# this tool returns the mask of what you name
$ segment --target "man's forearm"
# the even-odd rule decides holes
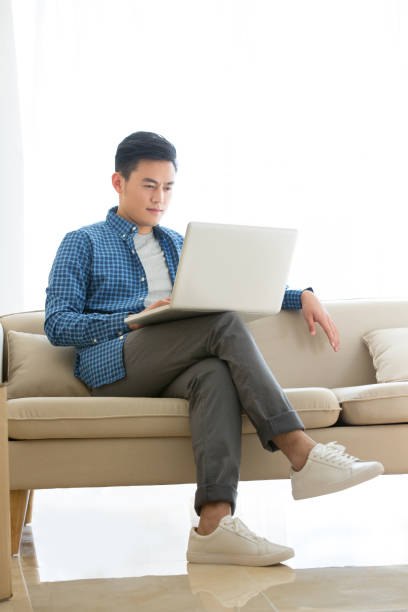
[[[59,311],[46,315],[44,327],[45,333],[52,344],[60,346],[74,346],[78,348],[83,348],[89,346],[108,340],[119,337],[125,333],[129,332],[130,328],[124,323],[124,319],[130,313],[117,313],[111,314],[97,313],[81,314],[68,311]]]

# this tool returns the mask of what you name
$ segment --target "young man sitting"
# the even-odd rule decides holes
[[[276,564],[293,556],[293,550],[256,536],[234,515],[240,467],[241,432],[241,412],[246,413],[253,424],[264,448],[271,452],[280,449],[290,461],[293,496],[298,499],[316,496],[355,485],[383,473],[383,466],[377,462],[365,462],[345,454],[344,448],[334,443],[318,444],[304,432],[304,426],[266,364],[251,335],[236,313],[227,312],[145,326],[124,324],[124,319],[130,314],[169,303],[184,238],[174,230],[161,226],[160,222],[170,202],[177,169],[176,150],[165,138],[151,132],[135,132],[118,145],[112,184],[119,197],[119,205],[110,209],[105,220],[68,233],[60,245],[51,270],[47,289],[45,331],[52,344],[76,346],[75,374],[90,387],[94,396],[177,397],[189,400],[192,444],[197,470],[195,509],[200,518],[198,528],[190,531],[187,558],[190,562],[259,565]],[[339,349],[338,331],[327,311],[310,288],[305,291],[286,289],[282,308],[302,310],[311,334],[315,334],[316,322],[322,327],[335,351]]]

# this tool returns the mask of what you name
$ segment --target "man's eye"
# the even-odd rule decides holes
[[[168,187],[165,187],[166,192],[167,191],[171,191],[172,187],[170,186],[166,186]]]
[[[151,189],[155,187],[152,185],[145,185],[146,188]]]

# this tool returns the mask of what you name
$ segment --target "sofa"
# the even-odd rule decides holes
[[[3,349],[0,370],[7,387],[8,440],[12,554],[18,554],[22,527],[27,518],[30,491],[47,488],[88,487],[190,483],[196,481],[189,429],[188,400],[172,398],[92,398],[88,387],[73,375],[74,347],[53,347],[43,333],[44,311],[33,311],[0,316]],[[408,300],[349,300],[325,303],[339,329],[342,348],[335,354],[320,326],[312,338],[300,311],[282,311],[277,315],[260,318],[246,317],[246,322],[267,362],[303,421],[309,434],[318,442],[336,441],[346,446],[349,453],[365,459],[382,461],[387,474],[408,473],[408,383],[403,371],[408,362],[404,355],[405,340],[395,352],[392,339],[388,348],[399,370],[394,376],[392,362],[384,379],[383,346],[384,338],[377,339],[377,347],[367,344],[367,335],[384,331],[392,335],[397,344],[408,328]],[[280,451],[271,453],[263,449],[248,418],[242,415],[242,480],[276,479],[289,477],[289,463]],[[0,534],[0,544],[5,547],[6,538]]]

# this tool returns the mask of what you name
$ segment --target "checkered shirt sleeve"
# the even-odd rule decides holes
[[[282,309],[302,309],[301,299],[301,295],[304,290],[308,290],[313,292],[312,286],[302,290],[290,289],[287,287],[285,292],[284,297],[282,304]]]
[[[139,312],[144,309],[144,303],[148,290],[146,282],[142,282],[145,274],[143,267],[135,251],[133,237],[138,228],[116,214],[117,206],[109,211],[106,222],[97,223],[69,233],[65,236],[57,252],[49,277],[45,309],[45,331],[51,343],[55,345],[76,347],[75,374],[91,387],[98,387],[124,377],[126,373],[123,362],[123,344],[130,330],[123,320],[130,314]],[[170,229],[158,226],[153,229],[164,254],[172,282],[174,281],[184,237]]]
[[[59,248],[49,278],[49,285],[47,289],[45,330],[51,342],[61,346],[73,346],[81,348],[122,335],[125,327],[129,330],[122,320],[129,314],[128,310],[116,312],[104,312],[102,304],[100,311],[90,313],[87,306],[88,288],[92,271],[92,247],[89,237],[86,232],[79,230],[66,235]],[[112,300],[113,296],[107,297],[107,302]]]

